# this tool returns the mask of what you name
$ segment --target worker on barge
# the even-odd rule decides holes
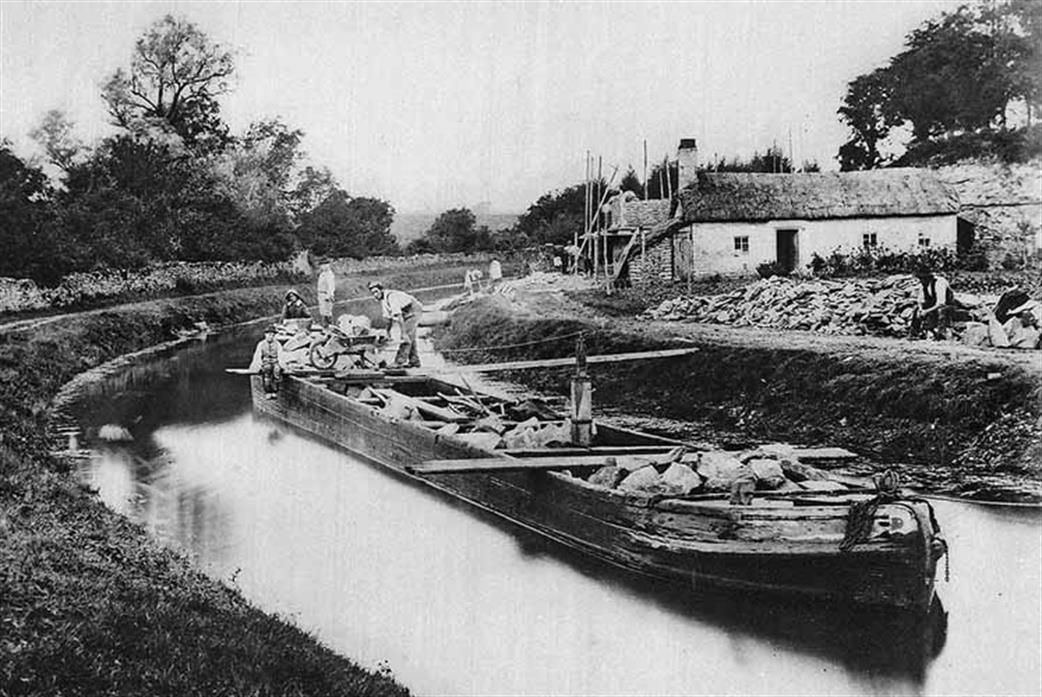
[[[311,315],[306,305],[296,290],[290,288],[285,295],[285,302],[282,313],[282,320],[311,319]]]
[[[400,340],[393,368],[417,367],[421,365],[417,348],[417,334],[419,319],[422,307],[418,300],[409,294],[399,290],[385,290],[380,282],[369,282],[368,287],[371,294],[381,305],[382,316],[391,321],[392,327],[396,324],[400,327]]]
[[[264,337],[257,345],[249,367],[249,371],[259,373],[262,379],[263,389],[267,399],[276,399],[285,365],[285,361],[281,345],[276,339],[276,327],[272,325],[266,328]]]

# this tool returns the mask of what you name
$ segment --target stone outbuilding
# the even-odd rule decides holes
[[[630,250],[635,249],[639,252],[649,232],[669,219],[671,203],[669,199],[641,200],[633,191],[624,191],[610,198],[604,207],[605,229],[600,234],[604,241],[609,266],[613,272]],[[639,280],[642,268],[638,265],[630,267],[629,271],[631,280]]]

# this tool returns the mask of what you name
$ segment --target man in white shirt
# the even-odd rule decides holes
[[[934,338],[939,340],[948,338],[951,325],[954,302],[954,294],[947,280],[943,277],[935,274],[928,268],[922,268],[915,273],[920,283],[918,303],[912,322],[913,327],[919,322],[923,331],[932,333]]]
[[[320,270],[317,280],[317,290],[318,308],[321,322],[323,326],[331,326],[333,318],[333,309],[335,289],[335,276],[329,259],[322,259],[319,266]]]
[[[492,259],[489,266],[489,289],[493,290],[502,282],[502,268],[500,262],[496,259]]]
[[[380,282],[371,282],[368,286],[371,294],[381,305],[382,316],[390,320],[393,325],[398,323],[401,337],[393,368],[417,367],[421,365],[417,349],[417,332],[419,319],[423,306],[412,296],[400,290],[385,290]]]

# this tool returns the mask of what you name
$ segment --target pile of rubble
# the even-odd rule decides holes
[[[907,275],[893,275],[882,279],[818,280],[797,280],[780,277],[766,279],[729,293],[705,297],[681,297],[666,301],[640,316],[645,319],[680,320],[723,324],[805,330],[829,334],[895,336],[903,336],[907,334],[916,303],[919,284],[915,278]]]
[[[847,489],[845,485],[829,478],[825,472],[799,461],[794,448],[787,444],[767,444],[750,450],[739,452],[715,451],[688,453],[681,451],[666,456],[658,462],[641,466],[642,462],[607,464],[596,471],[587,479],[590,484],[622,491],[671,496],[681,496],[695,493],[734,492],[737,482],[745,483],[747,490],[790,491],[830,491]]]

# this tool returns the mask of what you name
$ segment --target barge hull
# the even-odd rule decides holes
[[[841,553],[838,543],[846,522],[846,507],[788,509],[756,521],[758,513],[748,508],[670,501],[657,504],[645,496],[601,489],[564,474],[543,471],[521,472],[412,475],[406,467],[423,461],[488,457],[490,453],[405,420],[395,419],[335,392],[322,382],[296,377],[285,378],[277,400],[265,400],[258,377],[251,380],[255,409],[369,460],[483,509],[583,553],[631,571],[695,588],[718,588],[803,595],[830,601],[926,610],[932,600],[936,557],[921,534],[918,545],[907,539],[873,540]],[[778,541],[793,525],[807,531],[805,539]],[[914,514],[920,525],[932,525],[928,517],[918,510]],[[673,442],[642,434],[648,444]],[[733,539],[721,539],[721,529],[734,529]]]

